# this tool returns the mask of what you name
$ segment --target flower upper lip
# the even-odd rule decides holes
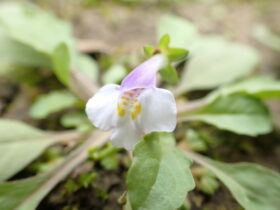
[[[156,73],[167,64],[167,58],[163,55],[159,54],[154,56],[137,67],[125,77],[121,84],[121,88],[124,90],[128,90],[138,88],[145,88],[156,87]]]

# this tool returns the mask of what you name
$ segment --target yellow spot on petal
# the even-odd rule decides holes
[[[138,104],[134,106],[134,110],[131,112],[131,116],[132,120],[135,120],[137,116],[141,113],[142,108],[140,104]]]
[[[135,120],[136,117],[135,112],[131,112],[131,116],[132,120]]]
[[[135,107],[135,111],[136,115],[139,115],[141,112],[142,108],[140,104],[137,104]]]
[[[124,100],[129,100],[129,97],[123,96],[120,98]]]
[[[126,112],[125,109],[123,109],[118,103],[117,107],[117,111],[119,116],[124,116]]]
[[[122,105],[127,106],[129,104],[126,102],[122,102]]]
[[[130,97],[134,96],[133,95],[133,94],[129,92],[125,92],[124,94]]]

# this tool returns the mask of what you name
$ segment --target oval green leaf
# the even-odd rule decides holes
[[[134,152],[135,157],[132,165],[128,173],[127,182],[129,200],[133,210],[137,210],[141,209],[150,210],[167,210],[179,208],[183,203],[186,197],[188,191],[192,190],[195,184],[189,168],[191,163],[191,161],[183,156],[176,148],[174,139],[171,134],[163,133],[158,134],[154,133],[147,136],[136,145]]]
[[[6,180],[21,170],[37,157],[49,146],[55,142],[53,139],[43,132],[37,129],[18,121],[8,120],[1,119],[0,122],[0,134],[1,132],[0,141],[0,152],[1,156],[0,161],[0,181]]]
[[[261,101],[255,98],[237,95],[227,96],[220,97],[212,102],[212,103],[204,107],[200,110],[191,114],[186,118],[189,120],[202,121],[215,126],[219,128],[240,134],[252,136],[256,136],[262,134],[269,133],[272,129],[272,124],[270,116],[266,107]]]

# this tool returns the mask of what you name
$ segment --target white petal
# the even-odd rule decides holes
[[[137,141],[138,141],[142,138],[141,134],[139,130],[136,126],[136,124],[129,119],[126,119],[120,126],[115,129],[111,136],[111,140],[114,146],[118,147],[122,147],[126,149],[127,150],[132,150]]]
[[[108,130],[116,126],[117,119],[116,112],[117,108],[118,98],[120,94],[120,86],[111,84],[107,85],[106,85],[99,90],[92,98],[90,98],[86,105],[86,112],[88,116],[88,117],[93,124],[95,126],[104,131]]]
[[[175,99],[173,95],[170,91],[164,89],[156,88],[149,88],[144,91],[140,96],[139,100],[142,107],[142,110],[140,114],[137,118],[138,123],[145,134],[153,132],[171,132],[175,129],[176,125],[176,114],[177,112]]]

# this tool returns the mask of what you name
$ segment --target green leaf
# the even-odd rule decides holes
[[[52,56],[52,60],[54,72],[57,77],[63,84],[67,85],[69,81],[70,77],[70,56],[68,51],[68,47],[63,43],[61,43],[54,51]]]
[[[203,160],[207,163],[202,164],[209,169],[228,187],[232,194],[239,203],[247,210],[278,210],[280,205],[280,175],[266,168],[260,166],[256,164],[247,163],[231,164],[223,163],[206,158]]]
[[[38,53],[33,49],[25,45],[20,43],[13,40],[4,32],[0,29],[0,46],[1,44],[0,53],[0,75],[7,74],[5,73],[10,73],[11,71],[12,70],[18,66],[35,67],[41,66],[42,67],[49,67],[49,60],[43,55],[39,53]]]
[[[220,44],[217,43],[217,40],[213,40],[214,44],[213,48],[209,48],[210,42],[197,48],[194,53],[190,60],[185,67],[182,77],[181,82],[178,88],[178,92],[182,93],[186,91],[208,89],[216,87],[230,82],[240,78],[250,73],[255,70],[259,63],[259,57],[256,51],[249,47],[237,44],[231,43],[227,43],[221,40]]]
[[[194,188],[194,181],[189,168],[191,162],[182,156],[181,152],[176,149],[174,139],[171,134],[163,133],[155,133],[148,135],[136,145],[134,152],[135,157],[132,165],[129,170],[127,179],[128,193],[129,200],[133,209],[135,210],[139,209],[154,210],[167,210],[179,208],[184,202],[187,192]],[[172,193],[169,192],[172,188]]]
[[[265,105],[259,100],[255,98],[248,97],[237,95],[227,96],[221,97],[217,99],[210,104],[206,106],[200,110],[189,115],[189,120],[193,120],[202,121],[215,126],[219,128],[241,134],[252,136],[256,136],[262,134],[269,133],[272,129],[272,125],[270,117],[267,109]]]
[[[112,170],[117,171],[119,167],[119,163],[120,165],[118,157],[116,154],[114,154],[108,157],[106,157],[100,160],[100,163],[103,168],[107,170]]]
[[[0,183],[0,209],[11,210],[17,209],[18,210],[31,210],[35,209],[39,202],[48,192],[48,190],[44,190],[39,192],[40,193],[33,194],[38,188],[38,186],[43,185],[46,179],[47,175],[45,174],[26,179],[18,181],[8,182],[4,183]],[[29,199],[27,198],[32,197],[28,195],[32,195],[33,197],[32,201],[27,203],[26,204],[25,199]]]
[[[65,114],[61,119],[61,124],[65,127],[77,127],[84,126],[89,123],[89,121],[86,115],[85,116],[85,112],[72,112]]]
[[[185,19],[180,17],[170,15],[166,15],[161,18],[157,28],[157,33],[159,40],[163,35],[168,34],[170,37],[170,46],[174,47],[183,48],[189,48],[189,47],[194,41],[198,36],[198,32],[196,27],[191,23]]]
[[[70,24],[64,21],[57,19],[54,15],[49,13],[30,4],[8,3],[1,5],[0,10],[0,27],[7,31],[12,38],[18,41],[34,48],[35,50],[51,55],[58,45],[65,43],[69,47],[74,49],[74,42],[72,37],[72,33]]]
[[[124,66],[119,64],[114,64],[116,65],[111,66],[103,75],[102,79],[104,84],[107,84],[116,83],[123,79],[127,73],[127,72]]]
[[[178,48],[169,48],[168,51],[167,55],[170,61],[178,61],[186,58],[189,52],[189,51],[184,49]]]
[[[144,46],[144,54],[145,52],[146,56],[151,57],[153,56],[155,51],[156,51],[156,48],[153,46],[149,46],[151,45],[147,46]]]
[[[43,95],[40,96],[35,102],[32,106],[30,110],[30,114],[33,118],[38,119],[42,119],[48,116],[48,115],[59,111],[72,106],[78,102],[78,98],[70,92],[67,90],[56,90],[58,91],[53,91],[47,94]]]
[[[11,210],[17,209],[18,210],[34,210],[38,205],[45,195],[49,192],[74,169],[80,164],[86,160],[89,148],[93,147],[97,148],[105,144],[109,136],[105,133],[99,133],[97,132],[94,138],[91,137],[86,140],[67,156],[56,168],[49,172],[45,174],[22,180],[3,183],[0,183],[0,209]]]
[[[85,133],[92,130],[92,125],[88,119],[84,111],[71,111],[71,112],[64,114],[60,120],[60,122],[64,127],[69,128],[75,128],[81,133]]]
[[[0,152],[1,156],[0,161],[0,181],[6,180],[21,170],[37,157],[49,146],[54,143],[53,139],[43,132],[39,130],[25,124],[21,122],[10,120],[6,120],[2,119],[0,122],[0,134],[1,132],[0,141]]]
[[[203,176],[200,181],[200,188],[203,192],[208,194],[213,195],[219,187],[219,183],[218,182],[214,177],[208,176]]]
[[[72,66],[74,62],[75,50],[74,40],[71,34],[71,28],[69,23],[59,20],[53,15],[30,4],[8,3],[0,5],[0,29],[4,31],[11,39],[29,47],[36,52],[45,56],[46,58],[51,60],[54,65],[53,69],[56,75],[61,82],[67,85],[69,81],[70,71],[70,66]],[[36,60],[36,56],[32,59]]]
[[[164,80],[169,83],[171,84],[175,84],[179,81],[176,69],[173,66],[169,65],[164,68],[160,70],[160,74],[163,79]]]
[[[267,28],[267,26],[263,25],[258,25],[254,27],[253,31],[253,35],[255,38],[256,39],[265,45],[271,48],[272,49],[280,52],[280,35],[278,35],[274,33]]]
[[[206,151],[208,148],[206,141],[199,133],[192,129],[188,129],[186,133],[186,144],[188,147],[189,148],[194,151]]]
[[[224,95],[224,96],[233,94],[237,93],[241,94],[248,95],[264,99],[275,98],[279,98],[280,96],[280,81],[268,76],[257,76],[259,77],[254,77],[249,79],[243,80],[234,84],[221,88],[216,91],[215,91],[208,96],[207,97],[212,100],[222,95]]]
[[[161,50],[161,47],[163,49],[167,49],[169,45],[170,41],[170,38],[168,34],[164,34],[166,35],[163,35],[159,41],[158,46]]]
[[[95,172],[88,172],[90,173],[85,173],[80,175],[79,180],[79,184],[83,186],[84,188],[88,188],[95,180],[98,176],[99,175]]]
[[[98,66],[95,60],[89,56],[84,54],[79,54],[78,56],[77,63],[76,67],[74,69],[75,71],[79,71],[81,72],[89,79],[93,82],[97,82],[98,78],[98,70],[99,72]]]
[[[222,47],[228,44],[230,44],[229,40],[224,37],[225,36],[215,35],[208,35],[206,36],[200,35],[191,46],[191,51],[192,55],[196,55],[205,50],[208,49],[208,50]]]

